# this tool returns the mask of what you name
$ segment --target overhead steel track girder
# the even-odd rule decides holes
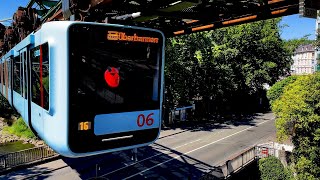
[[[111,19],[110,23],[115,23],[127,25],[133,25],[154,28],[162,30],[167,36],[173,36],[214,29],[244,23],[294,14],[298,14],[299,0],[133,0],[129,1],[123,0],[111,0],[102,6],[92,7],[87,10],[85,16],[89,16],[95,14],[96,16],[87,20],[94,20],[97,15],[102,21],[106,16]],[[62,1],[60,0],[55,6],[51,6],[50,10],[46,14],[42,15],[42,22],[53,19],[52,16],[56,16],[58,12],[62,11],[62,4],[70,1],[66,0]],[[52,5],[54,1],[31,0],[28,5],[32,5],[32,3],[41,3],[45,7]],[[116,18],[119,17],[126,17],[131,14],[140,12],[140,17],[128,18]],[[92,0],[87,3],[96,3]],[[72,1],[77,2],[77,0]]]
[[[262,6],[257,10],[259,11],[253,11],[253,13],[247,14],[245,14],[241,16],[235,16],[235,17],[218,20],[209,21],[197,20],[190,21],[184,28],[174,32],[172,36],[186,34],[206,30],[210,30],[223,27],[228,27],[226,26],[241,24],[255,21],[267,19],[290,15],[298,13],[299,9],[298,4],[298,0],[296,0],[296,3],[288,3],[288,1],[280,1],[274,2],[270,1],[268,2],[273,2]]]

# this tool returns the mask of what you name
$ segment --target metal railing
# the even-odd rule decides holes
[[[219,172],[219,177],[222,178],[228,179],[233,174],[238,172],[243,168],[248,165],[252,162],[258,160],[258,159],[270,156],[275,156],[275,150],[273,147],[273,143],[272,146],[267,146],[255,145],[248,148],[225,160],[221,163],[218,163],[218,167],[217,165],[213,170],[209,172],[209,175],[213,175],[214,173]]]
[[[0,156],[0,172],[8,169],[22,165],[30,164],[33,163],[38,162],[49,159],[49,158],[53,158],[58,156],[58,154],[56,153],[50,148],[46,146],[42,146],[40,147],[32,148],[15,152],[6,154]]]
[[[234,157],[230,158],[230,160],[227,160],[225,164],[221,165],[220,167],[225,177],[227,177],[241,169],[248,164],[252,162],[256,159],[256,145],[245,150],[241,153]]]

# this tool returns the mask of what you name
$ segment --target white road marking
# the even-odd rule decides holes
[[[132,175],[126,178],[124,178],[124,180],[129,179],[140,174],[141,175],[145,172],[150,170],[156,167],[161,166],[161,165],[171,161],[180,157],[184,155],[185,155],[189,154],[193,152],[208,146],[216,143],[223,140],[228,138],[245,131],[249,129],[256,127],[254,125],[253,127],[249,127],[240,131],[237,132],[225,137],[210,143],[202,146],[193,150],[189,151],[185,153],[183,153],[183,155],[179,155],[174,157],[173,158],[163,162],[159,164],[152,167],[146,169],[138,173]],[[262,122],[258,124],[257,125],[257,126],[263,124],[267,122],[269,122],[269,120],[267,121]]]
[[[126,168],[130,166],[132,166],[139,163],[147,160],[157,156],[162,155],[166,152],[170,152],[171,150],[166,150],[168,151],[161,152],[156,154],[152,156],[136,162],[123,167],[110,172],[105,174],[99,177],[106,176],[113,173],[121,170]],[[186,143],[182,145],[176,147],[172,149],[173,150],[177,149],[182,147],[196,142],[201,140],[202,139],[197,139],[197,140]]]

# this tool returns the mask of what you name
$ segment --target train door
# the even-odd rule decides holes
[[[23,117],[24,115],[24,100],[22,96],[22,81],[23,77],[22,76],[23,74],[22,59],[19,52],[19,55],[15,56],[12,60],[11,66],[12,82],[12,94],[13,106]]]
[[[21,91],[23,99],[23,106],[21,114],[22,115],[25,122],[29,122],[28,101],[29,100],[28,95],[28,73],[29,71],[27,67],[28,67],[28,63],[27,63],[29,58],[28,57],[28,52],[26,47],[19,52],[20,56],[20,61],[22,64],[21,78],[22,82],[22,87]]]
[[[46,80],[48,79],[46,75],[50,73],[44,68],[47,67],[48,63],[48,56],[47,58],[48,52],[48,46],[47,44],[43,44],[38,46],[31,49],[30,50],[30,61],[28,61],[30,64],[30,81],[29,85],[30,93],[30,99],[31,103],[30,106],[32,110],[31,113],[32,120],[34,127],[40,135],[43,130],[43,117],[45,110],[48,110],[48,106],[45,105],[49,102],[48,101],[45,97],[49,97],[47,93],[48,87],[45,85],[49,85]]]

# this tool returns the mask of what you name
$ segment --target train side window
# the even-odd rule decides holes
[[[5,68],[6,70],[6,64],[4,60],[3,66],[2,70],[3,69],[2,73],[3,75],[3,84],[5,87],[6,83],[6,73]]]
[[[21,63],[20,56],[18,56],[14,58],[14,65],[13,80],[14,80],[13,83],[13,90],[20,94],[22,93],[21,90],[21,79],[20,75],[21,69]]]
[[[0,71],[1,75],[1,82],[3,86],[5,85],[4,82],[4,63],[2,63],[1,66],[1,73]]]
[[[3,86],[2,88],[3,83],[3,79],[2,70],[2,63],[0,63],[0,85],[1,83],[0,90],[1,94],[2,92],[2,90]]]
[[[10,84],[11,80],[11,58],[8,62],[7,60],[7,67],[8,79],[7,84],[8,82],[8,87],[11,88],[11,82]]]
[[[0,84],[3,85],[3,81],[2,68],[2,63],[0,63]],[[2,88],[1,86],[0,88]]]
[[[49,109],[49,56],[48,43],[46,43],[32,49],[31,52],[31,64],[32,62],[31,74],[32,102],[36,103],[37,104],[47,110]]]
[[[26,100],[27,98],[27,88],[28,84],[26,83],[28,83],[27,79],[28,75],[27,77],[28,73],[27,62],[28,60],[27,54],[26,50],[23,54],[24,66],[24,78],[23,89],[24,87],[23,92],[24,96],[23,96]]]

